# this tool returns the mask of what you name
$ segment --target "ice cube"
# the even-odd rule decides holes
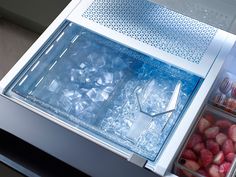
[[[66,89],[63,91],[65,96],[68,97],[72,97],[74,94],[74,92],[75,91]]]
[[[84,63],[82,63],[78,66],[82,69],[84,69],[86,66],[86,64]]]
[[[113,84],[113,74],[109,72],[103,72],[99,78],[97,79],[96,83],[99,85],[103,85],[103,86],[111,84]]]
[[[74,105],[74,107],[76,115],[80,114],[80,113],[86,109],[89,105],[89,104],[86,100],[78,99]]]
[[[99,85],[103,85],[103,81],[102,78],[99,78],[97,81],[97,82]]]
[[[113,82],[113,74],[108,72],[104,73],[103,77],[104,75],[104,83],[107,84],[112,84]]]
[[[112,93],[112,92],[114,89],[114,87],[110,86],[107,87],[106,88],[105,86],[104,91],[108,93]]]
[[[59,108],[61,108],[61,109],[66,111],[67,113],[71,110],[72,106],[72,104],[71,100],[67,97],[66,97],[63,95],[62,95],[59,100],[58,103]]]
[[[109,97],[109,93],[104,90],[101,91],[102,100],[107,100]]]
[[[91,89],[87,92],[87,96],[94,102],[101,102],[107,100],[109,96],[109,94],[105,91],[101,89],[97,88],[93,88]]]
[[[97,70],[96,68],[92,67],[87,67],[83,69],[71,69],[70,78],[71,82],[84,84],[87,83],[95,82],[96,80],[96,75],[94,74]]]
[[[70,100],[74,100],[82,97],[82,94],[75,90],[73,90],[65,89],[63,92],[64,96],[70,99]]]
[[[51,93],[52,92],[57,93],[59,90],[61,86],[59,81],[55,80],[54,80],[49,84],[48,89]]]
[[[71,68],[73,69],[71,69],[70,78],[71,82],[80,82],[81,80],[81,75],[85,74],[84,73],[84,70],[78,69]]]

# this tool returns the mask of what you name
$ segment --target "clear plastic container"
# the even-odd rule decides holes
[[[174,173],[179,176],[184,177],[188,177],[192,176],[197,177],[214,177],[216,176],[223,177],[227,176],[228,177],[234,176],[236,164],[236,120],[231,116],[225,113],[220,110],[208,105],[204,109],[200,116],[198,121],[187,139],[175,163],[174,169]]]
[[[218,84],[217,84],[215,89],[211,96],[211,103],[216,106],[226,111],[235,115],[236,113],[236,76],[233,74],[229,72],[225,72],[219,79]]]

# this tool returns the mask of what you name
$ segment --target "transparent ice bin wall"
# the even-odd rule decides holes
[[[183,111],[200,82],[200,78],[191,74],[166,64],[111,41],[73,23],[65,22],[64,26],[60,27],[52,38],[31,61],[32,61],[16,80],[9,89],[7,93],[10,96],[32,105],[52,115],[73,127],[82,129],[95,136],[122,149],[126,149],[136,153],[150,160],[155,160],[167,140],[172,130],[179,120]],[[165,111],[168,104],[175,89],[177,83],[181,83],[181,87],[176,108],[169,118],[166,114],[162,114],[152,117],[151,121],[146,128],[141,131],[135,139],[129,139],[127,135],[137,118],[137,114],[140,110],[137,99],[137,92],[143,89],[151,80],[152,82],[149,98],[147,100],[146,111],[150,110],[159,113]]]

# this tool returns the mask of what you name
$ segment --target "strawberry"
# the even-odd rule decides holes
[[[205,117],[201,118],[198,124],[198,126],[199,132],[203,133],[205,130],[211,126],[211,122],[206,119],[204,118]]]
[[[233,153],[228,153],[226,156],[226,161],[230,162],[234,162],[233,161],[235,157],[235,154]]]
[[[202,139],[200,135],[198,134],[193,134],[190,138],[187,145],[187,148],[191,148],[195,146],[197,144],[203,141],[202,140]]]
[[[219,167],[218,166],[213,164],[212,166],[211,164],[211,166],[208,170],[209,175],[212,177],[222,177],[219,171]]]
[[[215,127],[211,127],[205,130],[204,132],[205,136],[209,139],[217,137],[216,136],[219,132],[219,127],[217,126],[213,126]]]
[[[218,151],[218,155],[217,153],[213,160],[213,163],[219,165],[223,163],[225,158],[224,159],[224,155],[222,151],[220,151],[219,153]]]
[[[203,117],[207,120],[212,124],[214,124],[214,120],[215,120],[213,116],[211,115],[213,114],[208,113],[210,114],[205,114]]]
[[[218,126],[223,129],[227,128],[227,129],[233,124],[229,121],[227,120],[220,120],[216,121],[215,125]]]
[[[213,159],[213,155],[210,151],[206,149],[202,149],[200,152],[200,156],[203,166],[206,167],[210,164],[212,163]]]
[[[216,155],[220,150],[220,147],[219,146],[214,140],[210,139],[211,140],[207,140],[206,143],[206,148],[214,154],[212,155]]]
[[[227,139],[222,146],[222,150],[226,156],[228,153],[233,153],[234,151],[234,146],[232,140],[228,139]]]
[[[192,149],[197,153],[198,153],[203,149],[205,149],[205,147],[204,143],[199,143],[195,145]]]
[[[185,160],[184,166],[189,169],[193,171],[197,171],[200,167],[198,163],[192,160]],[[183,170],[183,172],[186,176],[190,177],[193,175],[188,172]]]
[[[222,164],[221,164],[219,168],[220,175],[221,173],[223,177],[223,175],[226,176],[229,171],[231,167],[231,163],[227,162],[226,162]]]
[[[220,145],[222,145],[225,141],[226,139],[227,141],[227,136],[223,133],[219,133],[218,135],[217,133],[215,140],[216,138],[216,142]]]
[[[188,149],[185,149],[182,154],[181,157],[185,159],[192,160],[197,160],[197,158],[195,154],[192,150]]]
[[[201,168],[202,166],[203,168],[203,164],[201,158],[198,158],[197,162]]]
[[[231,126],[230,127],[228,131],[228,134],[229,138],[235,142],[236,142],[236,124],[235,124]]]

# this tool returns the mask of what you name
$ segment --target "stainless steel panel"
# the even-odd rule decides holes
[[[163,0],[148,0],[157,3],[177,12],[195,19],[213,26],[222,29],[231,33],[236,34],[236,10],[235,12],[236,6],[236,1],[234,0]]]
[[[121,1],[108,0],[105,2],[97,0],[89,0],[85,1],[81,1],[80,5],[68,16],[69,20],[76,23],[112,40],[134,49],[152,57],[204,78],[207,74],[216,57],[217,53],[220,50],[222,43],[218,41],[223,41],[226,37],[225,32],[177,13],[145,0],[119,0]]]

